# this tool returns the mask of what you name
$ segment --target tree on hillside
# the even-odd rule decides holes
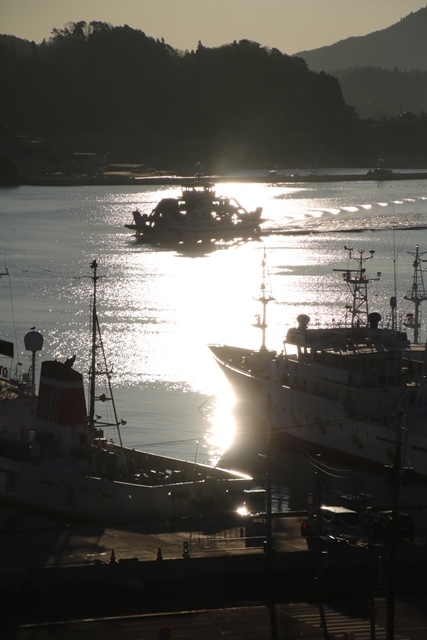
[[[6,98],[0,103],[0,116],[17,133],[50,137],[69,135],[103,136],[106,141],[121,137],[149,153],[167,154],[174,157],[205,154],[213,156],[235,153],[248,159],[284,156],[288,153],[308,153],[319,146],[335,145],[339,135],[330,135],[351,118],[351,110],[345,104],[338,81],[330,76],[309,71],[303,59],[290,57],[252,41],[244,40],[212,49],[199,44],[196,51],[182,52],[127,26],[113,27],[107,23],[79,21],[52,31],[51,39],[37,48],[37,54],[26,58],[5,52],[0,61],[0,79]]]

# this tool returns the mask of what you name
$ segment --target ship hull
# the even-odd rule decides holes
[[[397,411],[392,417],[387,409],[397,397],[397,389],[368,389],[358,394],[359,402],[354,402],[350,410],[350,402],[346,402],[346,391],[337,384],[321,387],[314,375],[310,375],[310,371],[304,371],[305,379],[297,363],[286,364],[288,372],[290,366],[296,369],[285,377],[288,384],[282,384],[284,359],[273,352],[259,352],[226,346],[209,346],[217,363],[226,377],[239,401],[244,402],[251,414],[289,445],[312,454],[323,454],[332,459],[380,472],[395,462],[397,430]],[[427,443],[426,430],[419,426],[424,419],[419,411],[417,426],[414,430],[404,428],[401,445],[401,465],[414,468],[416,478],[423,482],[427,481]],[[377,412],[375,419],[369,413],[369,406],[376,406]],[[378,411],[379,402],[384,402],[384,411]],[[258,364],[264,358],[264,364]]]
[[[246,492],[250,487],[250,481],[246,478],[225,470],[213,469],[207,473],[205,467],[191,464],[164,457],[165,464],[176,475],[183,473],[183,482],[161,481],[160,477],[167,472],[157,471],[157,484],[145,485],[143,479],[139,482],[125,482],[78,473],[72,466],[72,459],[68,469],[64,459],[45,459],[41,465],[0,455],[0,503],[6,504],[44,514],[69,522],[87,521],[116,523],[169,521],[184,518],[222,516],[231,513],[244,504]],[[189,469],[196,479],[200,475],[202,479],[187,480]],[[133,458],[138,451],[124,449]],[[174,470],[175,462],[179,462],[180,470]],[[145,458],[151,454],[138,453]]]
[[[135,231],[137,236],[140,240],[151,241],[200,241],[228,240],[236,238],[246,238],[259,237],[261,232],[259,227],[260,221],[254,223],[247,223],[224,225],[215,225],[196,228],[190,225],[183,225],[156,227],[140,226],[131,223],[124,226],[130,230]]]

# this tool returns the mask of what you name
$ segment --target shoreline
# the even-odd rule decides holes
[[[203,179],[217,183],[244,182],[271,184],[332,182],[366,181],[377,182],[383,182],[409,180],[427,180],[427,170],[416,172],[394,172],[384,176],[376,176],[370,173],[348,174],[313,173],[298,175],[289,175],[278,173],[263,175],[241,175],[237,174],[221,175],[204,175]],[[158,185],[180,185],[185,181],[192,180],[195,176],[186,176],[159,174],[106,173],[94,175],[62,176],[38,176],[24,178],[21,183],[13,186],[126,186],[145,185],[149,186]]]

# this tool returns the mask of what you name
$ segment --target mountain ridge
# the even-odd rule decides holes
[[[384,29],[362,36],[354,36],[327,46],[311,50],[301,51],[293,55],[303,58],[311,70],[330,72],[340,71],[354,67],[376,67],[389,70],[398,69],[404,71],[422,70],[427,72],[427,6],[409,14],[398,22]]]

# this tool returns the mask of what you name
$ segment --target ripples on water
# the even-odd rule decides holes
[[[88,365],[90,282],[90,264],[96,256],[100,274],[106,275],[99,285],[99,313],[115,388],[119,415],[128,422],[122,433],[125,445],[142,447],[151,445],[161,454],[212,462],[231,445],[235,428],[230,391],[206,348],[209,343],[227,343],[258,348],[261,334],[251,325],[259,309],[254,299],[259,293],[262,254],[265,246],[269,263],[271,291],[276,301],[269,304],[267,346],[280,350],[282,337],[300,312],[309,314],[313,326],[341,319],[347,298],[341,279],[332,269],[349,267],[343,246],[376,251],[367,271],[382,272],[381,280],[373,285],[370,310],[378,310],[387,317],[389,298],[396,293],[402,316],[408,311],[403,297],[412,283],[412,255],[418,242],[421,251],[427,251],[427,200],[426,181],[388,182],[287,183],[273,185],[240,183],[218,185],[218,193],[235,197],[247,208],[263,206],[265,221],[261,240],[204,247],[158,247],[139,244],[123,225],[130,220],[134,207],[148,213],[162,197],[173,197],[180,192],[176,187],[128,187],[22,188],[0,191],[2,272],[9,271],[10,278],[3,276],[0,281],[2,308],[0,331],[2,339],[17,340],[20,361],[27,367],[28,357],[23,351],[22,336],[33,325],[45,336],[44,357],[65,358],[77,353],[77,368],[86,372]]]

